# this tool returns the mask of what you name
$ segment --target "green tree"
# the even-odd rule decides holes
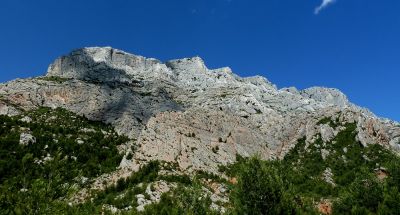
[[[288,193],[285,193],[284,184],[276,168],[272,165],[267,165],[257,157],[253,157],[243,162],[237,174],[238,179],[238,183],[232,191],[230,197],[233,202],[233,214],[295,214],[295,209],[290,200]]]

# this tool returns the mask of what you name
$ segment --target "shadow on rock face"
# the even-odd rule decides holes
[[[104,101],[96,100],[99,104],[97,111],[94,111],[89,108],[86,112],[91,115],[86,116],[90,119],[103,121],[114,125],[119,133],[126,134],[132,137],[139,134],[144,125],[146,125],[149,119],[158,113],[168,111],[182,111],[185,109],[180,105],[171,97],[169,93],[164,90],[146,90],[149,89],[155,88],[150,85],[158,85],[154,83],[148,83],[143,87],[130,87],[123,84],[110,86],[108,85],[100,85],[102,92],[101,94],[106,95],[106,97]]]
[[[91,120],[101,121],[114,125],[118,133],[127,135],[131,137],[136,137],[150,118],[160,112],[171,111],[183,111],[184,108],[174,100],[172,95],[167,91],[164,83],[155,79],[147,80],[140,79],[134,75],[128,75],[125,70],[117,68],[110,62],[115,54],[112,49],[100,57],[111,58],[106,61],[96,61],[94,56],[90,55],[84,51],[74,52],[70,55],[57,59],[49,68],[47,77],[54,76],[71,79],[65,82],[54,84],[38,84],[38,79],[27,80],[26,86],[32,89],[19,88],[17,83],[8,87],[16,87],[10,90],[10,98],[14,95],[24,95],[20,102],[16,103],[25,104],[27,99],[34,106],[62,107],[78,114],[83,115]],[[143,60],[139,57],[133,56],[127,56],[133,59],[125,59],[123,63],[126,61]]]
[[[133,82],[124,70],[111,66],[116,63],[115,54],[116,56],[114,49],[108,48],[97,48],[93,49],[81,49],[74,51],[69,55],[58,58],[54,63],[49,66],[47,76],[55,76],[76,79],[93,83],[104,83],[115,84],[116,82],[128,84],[134,83]],[[126,61],[131,60],[129,61],[142,60],[136,56],[130,55],[125,57]]]

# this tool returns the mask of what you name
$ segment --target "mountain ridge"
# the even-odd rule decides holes
[[[321,134],[327,141],[340,131],[340,128],[322,128],[317,122],[325,118],[339,119],[342,123],[357,122],[358,139],[364,145],[375,143],[399,151],[400,129],[394,121],[388,121],[377,117],[369,111],[351,103],[341,91],[333,88],[312,87],[299,91],[293,88],[278,88],[264,77],[258,76],[242,78],[236,75],[227,67],[210,70],[200,57],[171,60],[164,63],[158,60],[128,53],[109,47],[89,47],[75,50],[52,63],[44,77],[13,81],[0,85],[0,94],[3,100],[0,110],[5,114],[15,111],[7,102],[24,109],[33,109],[40,106],[61,107],[90,119],[107,123],[113,125],[118,133],[134,139],[140,148],[133,158],[140,160],[155,160],[177,161],[183,169],[210,169],[215,173],[217,165],[234,162],[236,153],[246,157],[258,153],[265,159],[281,158],[294,146],[298,139],[306,136],[308,141],[313,141],[315,135]],[[221,150],[214,154],[216,146]],[[198,153],[190,148],[199,148]],[[195,133],[196,138],[187,137]]]
[[[260,198],[271,189],[284,193],[275,203],[264,203],[269,206],[313,214],[314,210],[331,211],[334,203],[337,215],[349,210],[348,205],[340,203],[348,198],[341,192],[350,192],[366,180],[374,184],[372,189],[386,187],[379,195],[387,196],[372,203],[372,211],[377,210],[377,204],[386,206],[397,197],[397,181],[400,147],[400,126],[397,122],[377,117],[368,110],[351,103],[345,94],[334,88],[315,87],[299,90],[293,87],[279,88],[263,76],[241,77],[228,68],[209,69],[200,57],[178,59],[165,62],[128,53],[109,47],[92,47],[79,49],[57,59],[49,67],[46,75],[27,79],[20,79],[0,84],[0,133],[1,153],[7,160],[0,163],[2,173],[0,188],[6,195],[0,195],[0,199],[6,199],[3,213],[17,205],[26,213],[37,206],[36,212],[48,210],[53,213],[94,214],[102,212],[138,214],[144,213],[157,214],[161,210],[177,210],[183,212],[197,204],[204,204],[191,210],[196,215],[200,207],[204,214],[225,213],[244,208],[235,201],[241,199],[248,203],[248,198]],[[50,197],[42,194],[47,188],[36,188],[38,182],[52,186]],[[26,181],[26,165],[29,165],[29,183],[21,182],[21,177]],[[249,187],[261,196],[247,196]],[[179,201],[181,205],[171,205],[168,201]],[[189,201],[185,198],[198,199],[198,203]],[[56,182],[50,180],[54,172]]]
[[[264,82],[271,86],[277,90],[286,90],[289,92],[296,94],[300,94],[305,98],[308,96],[318,100],[318,98],[314,97],[314,94],[322,93],[322,91],[328,94],[330,93],[332,94],[327,96],[337,97],[341,97],[339,102],[341,106],[345,106],[351,104],[346,95],[338,89],[329,87],[315,86],[299,90],[293,87],[286,87],[278,89],[278,87],[271,82],[265,77],[259,75],[244,77],[240,77],[234,73],[229,67],[224,67],[213,69],[208,69],[204,61],[201,57],[197,56],[186,58],[168,60],[163,62],[154,58],[147,58],[141,55],[131,54],[121,50],[110,47],[87,47],[85,48],[76,49],[69,55],[76,55],[73,53],[77,53],[77,55],[88,51],[96,54],[91,56],[96,63],[105,62],[109,61],[113,62],[113,54],[121,55],[125,55],[133,58],[142,59],[146,67],[146,62],[151,62],[150,67],[154,63],[162,67],[161,65],[165,65],[168,69],[169,68],[177,70],[181,67],[183,68],[182,70],[190,71],[192,69],[199,71],[217,72],[221,71],[236,78],[246,79],[255,81],[252,83],[262,83]],[[59,74],[51,68],[56,64],[58,60],[69,56],[67,55],[56,60],[56,62],[51,64],[48,69],[46,76],[56,76],[69,78],[68,75]],[[371,114],[373,113],[365,108],[363,108]],[[110,55],[108,60],[106,55]],[[136,68],[133,66],[134,70]],[[100,56],[98,55],[100,52]]]

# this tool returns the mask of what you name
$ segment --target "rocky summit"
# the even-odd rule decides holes
[[[175,165],[183,175],[201,171],[220,175],[219,167],[234,164],[238,157],[250,157],[256,155],[263,160],[282,160],[302,142],[306,147],[318,143],[320,147],[334,143],[340,139],[338,135],[346,131],[350,125],[354,125],[355,139],[362,147],[377,145],[394,153],[400,152],[400,127],[397,122],[377,117],[369,111],[350,102],[345,94],[334,88],[314,87],[302,90],[294,88],[279,88],[264,77],[240,77],[234,74],[230,68],[209,69],[201,58],[195,57],[162,62],[156,59],[143,57],[108,47],[92,47],[79,49],[57,59],[49,67],[46,75],[34,78],[20,79],[0,84],[0,114],[11,117],[18,116],[25,117],[25,121],[33,120],[26,115],[41,108],[62,109],[89,120],[102,122],[110,126],[118,135],[127,137],[126,141],[117,147],[122,156],[118,171],[101,175],[92,182],[92,186],[101,189],[153,162],[159,161]],[[28,131],[24,131],[20,139],[22,145],[29,146],[40,140]],[[156,185],[166,192],[176,186],[164,181],[158,181]],[[89,195],[86,191],[74,196],[72,202],[81,202]],[[146,199],[141,193],[139,209],[143,210],[144,205],[151,203],[151,199]],[[334,152],[324,148],[318,151],[324,159]],[[327,177],[333,174],[328,168],[321,171]],[[85,144],[84,138],[74,141],[79,145]],[[114,211],[120,210],[109,204],[109,210]],[[160,199],[160,193],[154,193],[154,199]],[[333,185],[337,183],[331,177],[328,182]],[[226,188],[215,185],[217,190]],[[215,201],[226,201],[222,198]]]

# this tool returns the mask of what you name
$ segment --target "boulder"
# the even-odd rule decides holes
[[[20,137],[19,144],[22,145],[26,146],[27,145],[36,143],[36,139],[32,134],[23,132],[23,133],[20,134]]]

